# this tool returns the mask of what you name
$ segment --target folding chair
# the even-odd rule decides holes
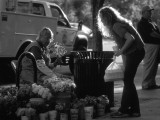
[[[34,83],[37,83],[37,71],[36,60],[33,54],[34,53],[29,52],[25,52],[23,53],[19,56],[18,60],[12,60],[11,62],[12,68],[13,68],[15,72],[16,85],[19,89],[20,78],[20,74],[22,69],[22,65],[21,64],[22,60],[25,56],[30,59],[32,60],[34,72]]]

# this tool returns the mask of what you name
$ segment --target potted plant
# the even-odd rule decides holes
[[[59,102],[62,103],[62,102],[66,104],[66,108],[67,106],[69,109],[69,105],[71,101],[71,99],[73,95],[72,93],[74,88],[75,88],[75,83],[71,80],[67,78],[63,78],[53,77],[54,78],[49,78],[45,80],[44,85],[45,87],[49,88],[49,89],[51,93],[54,98],[54,99],[58,104]]]
[[[85,115],[85,119],[91,119],[95,117],[95,107],[97,103],[96,98],[97,97],[91,96],[87,96],[83,99],[85,100],[85,105],[84,109]]]
[[[55,76],[56,77],[49,78],[44,81],[44,86],[47,86],[51,91],[53,95],[56,95],[60,93],[66,93],[64,94],[68,93],[70,94],[70,93],[72,90],[73,89],[77,86],[75,84],[71,79],[67,78],[59,78]]]
[[[49,119],[52,120],[56,120],[57,118],[57,109],[56,111],[57,107],[55,110],[56,104],[55,99],[53,96],[50,100],[46,101],[46,104],[48,104],[48,111]]]
[[[109,104],[109,100],[107,96],[106,95],[102,95],[98,97],[97,96],[96,102],[97,100],[96,110],[97,116],[103,116],[105,114],[106,108]]]
[[[71,102],[70,109],[70,114],[71,120],[78,120],[79,118],[79,111],[82,105],[83,106],[84,106],[84,102],[83,102],[77,98],[76,98]]]
[[[85,104],[85,106],[93,106],[94,107],[96,105],[97,101],[96,102],[96,97],[92,96],[87,96],[84,98]]]
[[[59,120],[63,119],[64,120],[68,120],[68,116],[65,103],[57,103],[55,107],[55,109],[58,113],[57,119]]]
[[[22,120],[26,120],[35,119],[36,117],[36,110],[30,107],[25,107],[27,108],[18,108],[16,112],[17,116],[22,118],[20,119]]]

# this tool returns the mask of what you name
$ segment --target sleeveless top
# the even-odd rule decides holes
[[[113,26],[113,32],[115,35],[116,40],[115,38],[115,40],[119,48],[122,48],[126,40],[124,37],[126,32],[127,32],[134,36],[135,39],[131,46],[125,51],[124,52],[123,54],[125,55],[130,54],[135,51],[138,50],[142,49],[144,46],[144,45],[143,41],[141,37],[134,27],[133,26],[122,23],[117,22],[117,24],[116,22]]]

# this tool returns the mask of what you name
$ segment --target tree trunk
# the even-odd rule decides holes
[[[97,16],[98,10],[102,7],[105,0],[91,0],[92,7],[92,11],[93,23],[92,22],[93,26],[93,29],[92,27],[93,33],[93,43],[96,43],[94,44],[93,45],[93,50],[96,51],[102,51],[103,49],[102,36],[98,29],[97,24]]]

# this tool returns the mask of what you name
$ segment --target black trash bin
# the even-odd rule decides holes
[[[72,52],[72,53],[74,57],[74,78],[76,86],[77,86],[75,91],[78,98],[83,98],[87,95],[94,96],[107,95],[110,101],[110,106],[114,106],[114,84],[113,82],[109,82],[105,83],[104,80],[104,75],[106,67],[113,61],[113,55],[114,55],[113,51],[75,51],[77,52]]]

